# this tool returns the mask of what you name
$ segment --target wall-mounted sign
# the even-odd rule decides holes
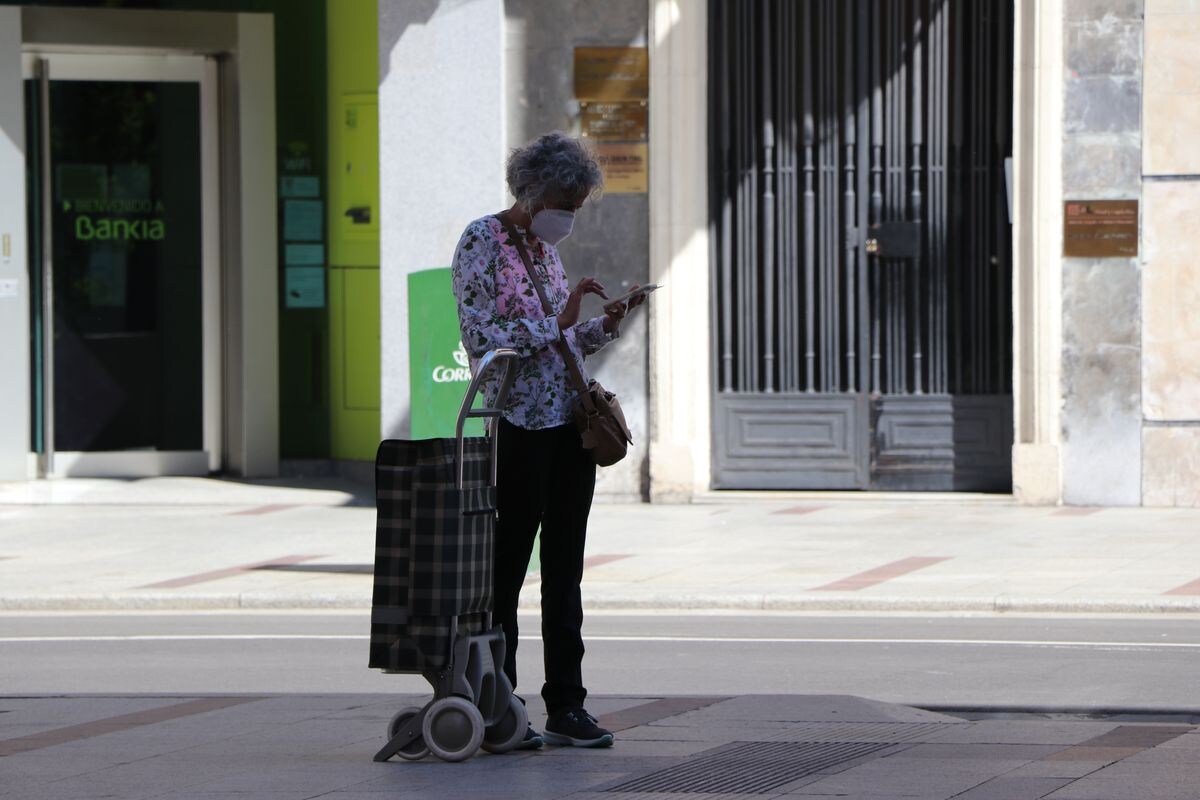
[[[325,266],[324,244],[307,244],[285,243],[285,266]]]
[[[288,241],[323,241],[323,203],[318,200],[302,200],[290,199],[284,201],[284,238]]]
[[[1064,205],[1064,217],[1063,240],[1065,257],[1099,258],[1114,257],[1135,257],[1138,253],[1138,200],[1067,200]]]
[[[304,175],[285,175],[279,177],[280,189],[280,196],[284,198],[315,198],[320,196],[320,180],[318,176]]]
[[[603,100],[624,100],[647,99],[649,95],[649,59],[647,47],[576,47],[574,65],[575,95],[578,99]]]
[[[648,117],[648,104],[646,100],[605,102],[580,101],[581,123],[581,136],[592,140],[645,141],[647,137]]]
[[[285,308],[323,308],[325,304],[325,270],[321,267],[286,267],[285,272]]]
[[[606,142],[602,141],[595,144],[605,178],[605,194],[644,193],[648,191],[648,147],[647,143],[629,142]]]

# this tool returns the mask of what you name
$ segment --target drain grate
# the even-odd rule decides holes
[[[763,794],[796,780],[891,747],[894,743],[864,742],[735,742],[731,748],[699,754],[685,762],[608,788],[607,792],[645,793],[660,792],[707,794]]]

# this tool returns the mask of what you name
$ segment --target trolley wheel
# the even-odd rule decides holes
[[[467,759],[478,750],[484,735],[484,722],[481,712],[473,703],[461,697],[454,696],[438,699],[431,704],[423,721],[422,732],[425,744],[433,754],[446,761],[455,762]]]
[[[408,707],[396,713],[389,722],[387,730],[389,740],[395,737],[402,727],[420,712],[420,707]],[[405,760],[419,760],[430,754],[430,750],[425,744],[424,739],[419,737],[396,753]]]
[[[491,753],[503,753],[512,750],[523,741],[529,722],[525,705],[515,696],[511,694],[509,706],[500,720],[496,724],[486,728],[482,745],[483,749]]]

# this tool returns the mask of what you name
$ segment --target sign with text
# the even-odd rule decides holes
[[[609,142],[601,141],[596,143],[596,149],[605,179],[604,193],[612,194],[644,193],[648,191],[648,147],[647,143],[629,142]]]
[[[604,102],[580,101],[581,123],[581,134],[583,138],[599,141],[645,141],[647,137],[648,117],[648,101],[626,101]]]
[[[649,59],[647,47],[576,47],[574,65],[575,96],[579,99],[602,100],[624,100],[647,99],[649,94]]]
[[[1065,257],[1098,258],[1121,257],[1136,257],[1138,253],[1138,200],[1067,200],[1064,205],[1063,247]]]

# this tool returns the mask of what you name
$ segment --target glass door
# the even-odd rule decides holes
[[[31,123],[30,207],[38,209],[33,283],[43,290],[35,302],[35,406],[35,434],[45,475],[122,475],[202,474],[220,468],[219,244],[216,240],[215,66],[201,57],[27,54],[27,109]]]

